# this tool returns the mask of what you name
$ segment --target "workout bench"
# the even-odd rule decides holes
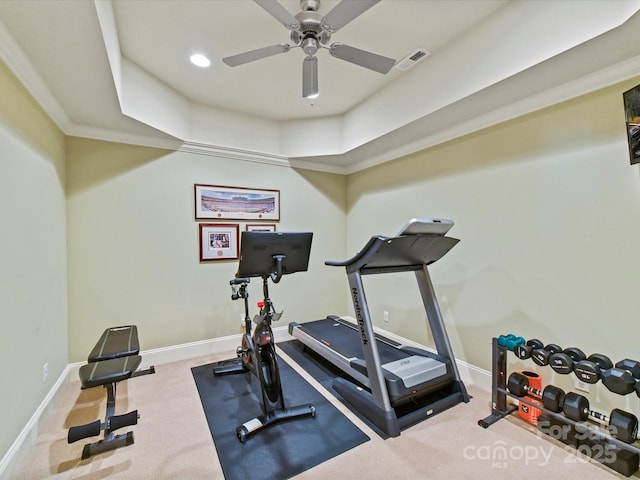
[[[104,438],[97,442],[85,445],[82,454],[82,460],[90,456],[134,443],[133,431],[118,435],[113,435],[114,431],[123,427],[137,424],[139,416],[137,410],[120,415],[115,415],[116,397],[116,384],[131,377],[155,373],[155,368],[152,366],[144,370],[137,370],[141,362],[141,357],[139,353],[139,344],[136,325],[113,327],[105,330],[89,355],[87,364],[80,367],[79,375],[83,389],[101,386],[107,389],[107,402],[105,420],[102,424],[99,420],[83,425],[71,427],[68,432],[68,444],[73,443],[79,440],[99,435],[104,430]]]

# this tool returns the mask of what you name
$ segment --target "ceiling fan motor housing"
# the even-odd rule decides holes
[[[323,28],[322,24],[323,16],[312,10],[299,12],[295,17],[299,24],[299,28],[291,31],[290,37],[292,42],[301,46],[307,55],[314,55],[317,51],[319,44],[324,45],[331,39],[331,33]]]

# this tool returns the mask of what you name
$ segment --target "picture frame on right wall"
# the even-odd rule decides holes
[[[630,163],[633,164],[640,163],[640,85],[637,86],[628,90],[623,93],[623,97],[625,110],[626,124],[630,159]]]

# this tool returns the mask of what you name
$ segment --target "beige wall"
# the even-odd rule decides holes
[[[0,459],[6,453],[68,363],[67,348],[66,221],[65,211],[65,137],[5,66],[0,61],[0,335]],[[43,383],[43,366],[48,363],[49,376]]]
[[[344,304],[347,292],[337,280],[342,274],[322,265],[325,259],[344,255],[346,240],[345,228],[346,178],[333,174],[294,170],[289,168],[188,153],[173,152],[70,137],[68,144],[68,177],[69,258],[70,360],[77,361],[84,359],[102,330],[109,326],[134,323],[139,327],[142,349],[163,347],[239,333],[242,303],[231,301],[229,282],[237,270],[237,260],[199,263],[199,224],[194,219],[194,183],[277,189],[281,191],[281,220],[277,225],[278,231],[312,231],[314,235],[309,271],[284,277],[278,285],[270,284],[270,294],[278,311],[284,310],[285,314],[276,326],[285,326],[291,321],[303,321],[322,318]],[[260,279],[253,279],[249,289],[253,315],[256,311],[255,303],[263,293]],[[246,222],[230,222],[239,224],[242,231]]]
[[[640,177],[637,166],[629,165],[621,92],[640,82],[634,79],[431,149],[349,176],[348,249],[352,253],[373,234],[394,234],[410,217],[429,216],[449,218],[457,223],[449,233],[462,241],[430,270],[457,357],[490,371],[491,337],[510,332],[529,338],[538,337],[548,343],[579,347],[590,353],[598,351],[610,355],[614,361],[627,357],[638,358],[637,287],[640,277]],[[378,325],[418,341],[431,343],[413,277],[400,275],[397,280],[374,278],[367,293],[372,316]],[[382,311],[390,311],[390,323],[382,322]]]

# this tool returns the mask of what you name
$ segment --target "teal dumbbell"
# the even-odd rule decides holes
[[[510,333],[506,335],[502,335],[498,337],[498,345],[505,347],[510,350],[513,351],[517,346],[526,342],[524,338],[515,335]]]

